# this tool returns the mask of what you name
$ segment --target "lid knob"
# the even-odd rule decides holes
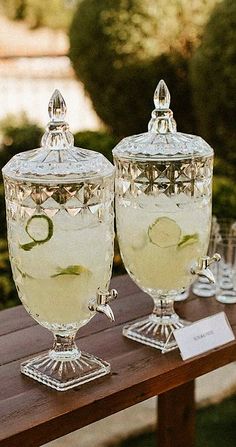
[[[164,80],[160,80],[154,93],[154,101],[155,109],[152,111],[151,118],[148,125],[148,129],[150,132],[162,134],[172,133],[176,133],[176,123],[173,117],[173,112],[169,109],[170,103],[170,93],[166,84]]]
[[[48,106],[48,110],[49,116],[52,121],[64,121],[67,109],[65,101],[63,97],[58,89],[56,89],[50,99]]]
[[[66,113],[67,109],[65,101],[63,97],[58,89],[56,89],[50,98],[48,106],[48,110],[50,121],[47,126],[46,131],[43,136],[41,142],[43,147],[49,147],[53,149],[61,150],[63,148],[67,148],[73,146],[74,140],[72,133],[69,130],[68,124],[65,120]]]
[[[154,104],[156,109],[161,110],[168,110],[170,105],[170,93],[168,88],[164,80],[160,80],[158,84],[154,93]]]

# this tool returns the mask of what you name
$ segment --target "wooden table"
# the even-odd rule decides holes
[[[160,447],[192,447],[194,443],[194,379],[199,376],[236,360],[236,341],[188,361],[183,362],[177,349],[162,356],[159,351],[132,341],[123,337],[121,331],[124,323],[150,313],[152,309],[152,300],[137,288],[128,277],[116,277],[111,285],[119,290],[119,298],[112,305],[116,318],[116,323],[112,324],[103,316],[98,315],[86,326],[80,330],[78,343],[79,347],[110,362],[112,367],[112,374],[76,389],[65,392],[54,391],[20,374],[20,364],[22,360],[48,349],[52,344],[52,336],[27,315],[22,306],[13,309],[0,312],[0,447],[17,447],[21,444],[25,447],[38,446],[158,394],[159,426],[158,435]],[[216,302],[213,298],[201,299],[193,297],[186,302],[177,304],[177,309],[181,316],[193,321],[224,310],[227,314],[234,331],[236,332],[236,306],[232,305],[225,306]]]

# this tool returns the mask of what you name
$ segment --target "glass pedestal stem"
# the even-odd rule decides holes
[[[49,351],[49,355],[52,359],[57,360],[70,360],[79,359],[81,355],[81,351],[78,348],[75,342],[75,340],[76,332],[68,335],[54,334],[54,342],[52,350]]]
[[[162,318],[169,318],[178,320],[179,318],[174,309],[174,300],[170,298],[161,298],[161,297],[154,300],[154,306],[153,313],[155,317]]]

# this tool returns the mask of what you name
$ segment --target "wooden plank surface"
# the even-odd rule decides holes
[[[129,340],[122,336],[122,327],[124,323],[150,313],[152,309],[152,300],[138,289],[127,276],[113,279],[112,286],[119,290],[119,298],[112,305],[116,318],[116,323],[112,325],[104,316],[98,315],[87,325],[79,331],[78,344],[81,349],[101,357],[111,363],[112,369],[111,375],[69,391],[63,393],[52,390],[20,374],[19,366],[22,360],[39,353],[51,347],[52,338],[49,332],[33,322],[31,318],[26,315],[21,307],[0,313],[0,322],[6,322],[0,338],[0,447],[16,447],[21,441],[27,447],[38,446],[153,396],[180,386],[203,374],[222,366],[236,359],[236,341],[188,361],[183,362],[177,350],[163,355],[159,351]],[[199,299],[193,298],[176,306],[180,315],[192,321],[225,310],[236,334],[236,307],[232,305],[225,306],[217,302],[213,298]]]

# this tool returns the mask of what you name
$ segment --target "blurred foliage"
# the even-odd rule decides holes
[[[193,50],[198,43],[203,31],[203,26],[217,0],[197,0],[193,2],[186,0],[122,0],[113,1],[109,0],[84,0],[79,4],[70,28],[70,57],[77,75],[83,83],[92,100],[95,110],[107,126],[120,136],[141,132],[147,129],[147,125],[153,105],[153,93],[159,79],[164,78],[171,90],[172,98],[172,108],[180,130],[187,132],[195,132],[191,94],[189,83],[188,66],[189,58]]]
[[[6,15],[10,20],[24,20],[32,30],[33,29],[43,26],[58,29],[67,29],[71,21],[75,7],[78,1],[76,0],[52,0],[48,1],[36,0],[1,0],[0,11]]]
[[[202,42],[192,58],[191,65],[191,75],[195,106],[199,128],[203,136],[213,145],[219,157],[226,161],[230,162],[234,169],[234,178],[236,173],[236,153],[235,149],[236,133],[235,121],[236,119],[236,4],[235,0],[225,0],[216,7],[212,14],[203,34]]]
[[[97,113],[110,128],[119,135],[123,136],[142,132],[147,130],[147,126],[151,116],[151,112],[154,107],[153,100],[153,94],[156,87],[156,80],[164,78],[168,86],[171,91],[172,97],[171,107],[174,111],[174,115],[179,127],[184,131],[194,132],[194,118],[189,84],[188,79],[188,61],[179,54],[169,55],[161,55],[151,62],[135,64],[116,70],[114,78],[108,81],[103,78],[99,89],[97,81],[91,72],[85,83],[89,89],[89,92],[93,100],[93,104]]]
[[[226,176],[215,176],[213,183],[213,214],[220,218],[232,218],[236,219],[236,187],[235,180],[230,178]]]
[[[212,405],[197,409],[196,416],[196,436],[195,447],[231,447],[235,446],[236,434],[235,417],[236,419],[236,396],[234,393],[231,397]],[[156,447],[157,445],[156,438],[157,440],[157,433],[156,432],[149,432],[141,433],[135,436],[123,440],[119,442],[114,441],[108,444],[107,447]]]
[[[39,147],[43,131],[41,127],[36,124],[29,121],[25,114],[23,114],[16,118],[12,115],[8,115],[5,119],[0,122],[1,145],[0,148],[0,170],[4,166],[11,157],[18,153],[34,148]]]
[[[0,239],[0,310],[20,304],[20,301],[18,297],[12,277],[8,251],[6,239]]]
[[[14,20],[22,20],[25,18],[26,8],[26,0],[1,0],[0,10],[1,12],[6,14],[9,19]]]
[[[108,160],[112,162],[112,150],[119,141],[118,137],[115,136],[106,132],[86,131],[78,132],[74,135],[75,142],[75,146],[95,150],[93,151],[101,152]]]

